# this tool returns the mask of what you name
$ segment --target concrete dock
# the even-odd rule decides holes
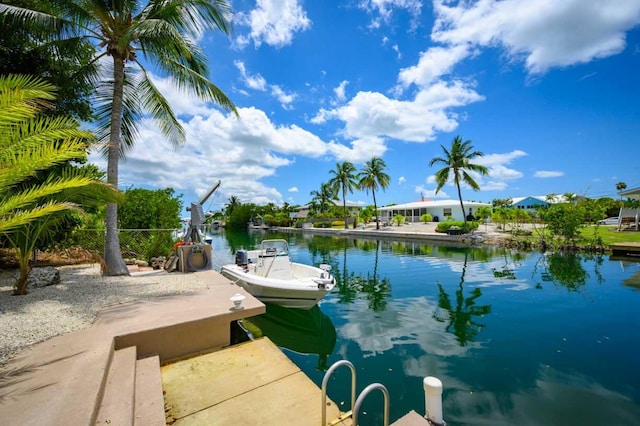
[[[319,425],[322,417],[321,390],[267,338],[231,346],[231,322],[261,314],[266,310],[262,303],[213,270],[197,272],[211,286],[208,290],[177,296],[165,296],[112,306],[100,312],[91,328],[55,337],[25,350],[0,370],[0,417],[3,423],[19,425],[113,425],[158,426],[167,424],[186,425]],[[403,426],[426,425],[426,420],[413,411],[394,423]],[[327,404],[327,420],[337,419],[340,414],[337,405],[329,400]],[[245,295],[242,309],[234,309],[230,297],[237,293]],[[352,419],[348,419],[331,425],[350,425]]]
[[[620,243],[614,243],[609,246],[613,256],[619,256],[640,258],[640,243],[634,242],[624,242]]]
[[[175,420],[175,425],[272,425],[290,426],[303,424],[319,425],[321,420],[321,390],[266,337],[257,340],[233,346],[224,350],[165,365],[161,369],[168,423]],[[338,418],[339,410],[335,403],[329,401],[327,407],[327,419]]]

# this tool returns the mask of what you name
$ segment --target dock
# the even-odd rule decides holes
[[[161,370],[168,419],[175,421],[173,425],[274,425],[289,426],[305,424],[318,425],[321,421],[321,390],[267,338],[263,338],[233,346],[222,351],[203,355],[163,366]],[[329,401],[327,407],[327,419],[338,418],[339,410],[335,403]]]
[[[178,425],[316,425],[322,423],[322,391],[267,337],[231,346],[231,322],[265,313],[266,309],[263,303],[213,270],[200,272],[211,286],[208,290],[183,295],[165,296],[112,306],[101,311],[90,328],[55,337],[25,350],[0,370],[0,417],[17,425],[120,425],[143,426]],[[428,425],[427,419],[412,411],[393,424],[399,426]],[[341,413],[337,405],[328,399],[326,407],[326,420],[338,419]],[[236,309],[230,299],[236,292],[246,296],[241,309]],[[331,425],[351,425],[351,418],[347,419]]]
[[[640,258],[640,243],[636,242],[624,242],[620,243],[614,243],[609,246],[613,257],[614,256],[631,257]]]

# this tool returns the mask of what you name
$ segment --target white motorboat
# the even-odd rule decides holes
[[[287,241],[280,239],[271,239],[262,241],[259,250],[237,250],[235,264],[228,264],[221,267],[221,274],[245,289],[259,300],[290,308],[310,309],[335,287],[335,278],[330,274],[331,266],[323,264],[317,267],[290,261]]]

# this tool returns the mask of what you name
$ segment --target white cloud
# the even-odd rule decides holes
[[[398,180],[398,183],[401,185],[405,183],[406,183],[407,179],[403,176],[400,176]]]
[[[474,159],[474,163],[478,163],[487,167],[491,167],[499,165],[508,164],[514,160],[529,155],[525,152],[520,150],[515,150],[507,153],[495,154],[486,154],[481,157]]]
[[[539,178],[551,178],[564,176],[564,172],[560,171],[537,171],[534,173],[534,177]]]
[[[395,57],[399,60],[402,59],[402,55],[400,51],[399,46],[396,44],[392,46],[392,48],[396,53],[397,56]]]
[[[155,188],[173,187],[177,193],[186,193],[184,200],[187,204],[201,195],[218,179],[222,180],[222,185],[210,202],[222,204],[232,195],[237,195],[242,202],[264,203],[268,202],[281,203],[284,197],[277,190],[262,183],[263,178],[274,175],[277,169],[291,165],[297,156],[316,158],[339,153],[338,144],[325,142],[310,132],[295,125],[283,126],[272,123],[263,111],[253,108],[238,108],[239,120],[232,114],[225,114],[211,107],[206,114],[195,115],[182,122],[186,132],[186,144],[174,150],[166,144],[165,139],[151,121],[142,121],[140,128],[140,137],[137,144],[120,165],[120,187],[145,185]],[[106,165],[104,159],[97,153],[92,153],[90,161],[104,169]],[[345,154],[354,156],[355,151],[366,152],[364,148],[355,148],[344,147]],[[169,100],[180,99],[178,91],[166,93]],[[189,115],[192,111],[184,110]]]
[[[281,89],[278,85],[271,85],[271,92],[280,102],[283,109],[288,110],[292,109],[291,105],[298,96],[294,93],[287,93]]]
[[[334,110],[321,109],[311,121],[317,124],[324,123],[328,118],[338,119],[344,122],[345,126],[343,132],[345,137],[351,138],[389,137],[414,142],[424,142],[428,140],[432,140],[438,131],[451,132],[458,126],[457,114],[450,112],[450,108],[462,106],[482,100],[482,96],[478,95],[469,84],[457,80],[449,83],[441,81],[425,89],[419,91],[413,100],[407,101],[392,99],[378,92],[360,92],[346,104]]]
[[[469,56],[470,53],[468,45],[460,45],[449,48],[441,47],[432,47],[420,54],[420,58],[417,65],[401,69],[398,78],[400,85],[404,87],[414,84],[420,87],[425,87],[437,80],[444,75],[449,74],[454,66],[459,62]]]
[[[386,146],[382,138],[374,137],[365,137],[367,138],[356,139],[351,142],[351,148],[337,143],[329,143],[329,150],[334,156],[342,161],[349,161],[353,163],[362,163],[369,160],[375,156],[382,157],[386,150]]]
[[[621,52],[626,46],[625,32],[640,23],[640,1],[592,1],[574,0],[552,1],[490,0],[451,3],[447,0],[434,0],[434,10],[437,17],[432,33],[432,39],[437,42],[457,46],[469,43],[481,46],[492,46],[504,48],[512,60],[524,59],[527,70],[532,74],[543,73],[553,67],[562,67],[591,61]]]
[[[360,8],[370,13],[378,15],[371,22],[369,26],[370,28],[375,29],[379,28],[383,24],[389,23],[395,10],[406,10],[411,16],[411,31],[417,26],[422,7],[422,0],[362,0],[358,3]]]
[[[311,26],[311,22],[308,18],[304,10],[297,0],[256,0],[256,7],[248,15],[238,15],[238,23],[251,27],[249,36],[241,36],[237,39],[237,43],[241,46],[245,46],[250,38],[256,47],[260,47],[262,43],[277,47],[282,47],[291,44],[294,34],[297,32],[308,30]]]
[[[429,189],[428,189],[421,185],[419,185],[415,187],[415,192],[420,195],[426,199],[438,198],[445,199],[450,198],[450,197],[446,192],[441,189],[438,193],[435,192],[435,188]]]
[[[289,187],[288,192],[292,193],[296,193],[299,192],[299,189],[295,186],[290,188]]]
[[[260,91],[266,91],[270,89],[271,94],[278,99],[283,109],[288,110],[293,109],[292,105],[293,101],[297,98],[297,94],[293,93],[286,93],[279,85],[271,85],[259,74],[251,75],[247,72],[245,64],[241,61],[235,61],[234,63],[236,67],[240,72],[243,83],[249,88]]]
[[[346,87],[349,83],[349,81],[343,80],[339,85],[339,86],[334,89],[334,92],[336,96],[337,100],[341,102],[345,100],[345,89]]]
[[[249,88],[260,91],[265,91],[267,88],[267,84],[265,79],[259,74],[253,75],[249,75],[246,70],[245,64],[241,61],[234,61],[234,64],[239,71],[240,71],[243,83]]]

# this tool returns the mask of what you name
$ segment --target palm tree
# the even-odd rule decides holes
[[[0,231],[12,247],[17,250],[20,266],[20,276],[14,286],[14,294],[27,294],[27,277],[30,270],[29,257],[39,237],[55,226],[62,215],[71,211],[81,211],[79,205],[70,201],[70,196],[88,193],[92,195],[115,193],[112,188],[97,180],[86,170],[70,168],[53,174],[42,182],[30,180],[38,172],[42,173],[70,160],[84,160],[93,136],[90,132],[80,130],[78,122],[68,117],[48,117],[41,114],[42,109],[50,104],[55,99],[53,86],[37,78],[11,75],[0,77]]]
[[[621,181],[616,184],[616,189],[619,193],[627,188],[627,184],[626,183]],[[622,201],[622,196],[620,196],[620,197]]]
[[[355,189],[359,187],[356,178],[356,167],[350,162],[346,161],[341,163],[336,163],[336,168],[329,172],[335,176],[329,181],[329,185],[334,189],[334,194],[341,190],[342,194],[344,218],[344,226],[346,230],[348,227],[347,220],[346,197],[347,192],[351,193]]]
[[[226,208],[226,213],[227,217],[230,217],[233,213],[236,208],[241,204],[237,196],[233,195],[229,198]]]
[[[211,101],[235,113],[235,106],[220,89],[207,79],[209,73],[204,52],[193,42],[203,30],[214,29],[229,34],[230,28],[227,18],[231,7],[223,0],[194,0],[174,1],[148,0],[146,4],[136,0],[107,1],[101,0],[59,0],[51,3],[52,15],[7,5],[0,5],[0,14],[6,14],[34,31],[45,26],[61,28],[60,37],[69,42],[75,42],[79,39],[92,39],[101,50],[94,63],[111,56],[109,75],[104,75],[97,87],[97,116],[100,124],[99,139],[106,143],[103,152],[107,157],[107,182],[118,187],[118,160],[133,146],[138,124],[146,112],[156,121],[165,137],[175,146],[185,141],[184,130],[171,109],[167,100],[153,83],[147,70],[138,60],[139,53],[158,70],[172,78],[179,88],[191,91],[204,100]],[[106,217],[107,230],[105,244],[106,275],[129,275],[128,270],[121,256],[117,226],[117,203],[108,203]]]
[[[449,151],[442,144],[441,147],[444,153],[444,157],[436,157],[431,160],[429,164],[430,167],[437,163],[446,165],[435,174],[437,186],[435,192],[438,193],[441,188],[448,182],[451,174],[453,175],[453,181],[457,188],[458,196],[460,202],[465,228],[466,230],[466,215],[461,194],[461,182],[464,182],[477,192],[480,189],[478,184],[468,172],[470,171],[479,173],[482,175],[488,175],[488,169],[484,166],[472,163],[469,161],[484,155],[481,151],[472,151],[471,139],[463,142],[461,136],[457,135],[453,140]]]
[[[337,197],[335,191],[329,183],[322,183],[319,191],[314,190],[309,193],[313,197],[312,202],[317,203],[321,213],[325,213],[328,205],[330,201],[337,200]]]
[[[376,229],[380,229],[379,224],[377,206],[375,192],[378,188],[385,189],[389,186],[390,178],[384,171],[386,164],[382,158],[378,157],[374,157],[369,161],[367,161],[358,176],[359,181],[358,184],[360,188],[364,189],[367,194],[370,189],[373,195],[374,207],[374,212],[376,220]]]

